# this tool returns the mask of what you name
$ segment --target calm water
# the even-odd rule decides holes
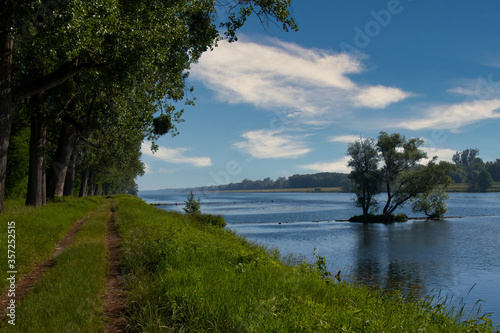
[[[443,221],[430,221],[418,220],[392,225],[339,222],[361,212],[353,207],[351,194],[325,193],[220,193],[195,195],[201,198],[203,212],[224,215],[229,227],[251,240],[279,249],[282,254],[293,253],[312,259],[314,247],[318,254],[325,257],[332,272],[342,271],[342,276],[351,276],[366,283],[375,283],[387,288],[397,284],[405,286],[418,286],[424,293],[433,290],[453,297],[455,305],[463,297],[470,308],[480,299],[484,301],[480,303],[484,311],[493,313],[491,318],[496,324],[500,324],[500,193],[474,194],[463,193],[450,195],[448,216],[461,216],[461,218],[450,218]],[[186,197],[185,193],[157,196],[141,196],[148,202],[179,204],[160,207],[171,210],[182,210]],[[409,216],[417,216],[408,210],[403,210]]]

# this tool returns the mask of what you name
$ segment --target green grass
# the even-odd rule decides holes
[[[0,287],[5,286],[8,281],[6,281],[7,271],[13,270],[7,268],[7,229],[7,224],[10,220],[15,222],[15,235],[16,239],[15,260],[15,268],[20,276],[30,271],[32,266],[48,257],[53,251],[60,238],[73,226],[75,222],[86,216],[99,205],[102,199],[96,197],[83,199],[70,198],[66,199],[62,202],[50,203],[43,207],[37,208],[24,206],[22,201],[18,200],[6,201],[6,211],[0,215],[0,253],[4,254],[4,258],[0,261]]]
[[[465,318],[453,317],[445,304],[428,299],[408,301],[400,292],[383,293],[364,287],[324,280],[322,272],[305,263],[295,266],[286,265],[279,261],[279,253],[268,253],[263,247],[252,244],[228,230],[189,222],[181,214],[162,211],[133,198],[120,198],[117,208],[117,222],[122,238],[122,257],[131,304],[128,320],[133,332],[189,332],[326,332],[491,332],[493,328],[488,317],[459,322]]]
[[[102,332],[104,328],[102,309],[103,305],[103,296],[106,284],[107,267],[106,222],[110,212],[110,202],[108,201],[99,207],[95,214],[87,220],[76,237],[75,242],[59,255],[54,266],[45,273],[42,280],[25,298],[16,308],[16,325],[12,326],[4,322],[0,332]]]

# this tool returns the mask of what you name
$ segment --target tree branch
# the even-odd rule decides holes
[[[13,89],[13,101],[16,103],[25,98],[47,90],[56,86],[62,83],[68,79],[85,70],[98,67],[98,65],[90,63],[85,63],[78,66],[78,58],[66,63],[53,72],[40,78],[36,79],[21,86]]]

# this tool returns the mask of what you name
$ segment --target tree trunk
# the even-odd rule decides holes
[[[91,182],[89,188],[90,188],[89,195],[90,196],[95,196],[95,184]]]
[[[37,206],[41,206],[45,204],[45,154],[46,132],[46,121],[44,117],[40,99],[40,95],[36,95],[31,98],[30,107],[32,109],[31,122],[31,131],[29,153],[29,164],[28,187],[28,191],[26,201],[26,205]]]
[[[73,196],[74,194],[75,171],[76,161],[76,157],[75,155],[71,155],[70,161],[69,163],[65,181],[64,186],[64,196]]]
[[[62,197],[64,192],[64,185],[67,171],[76,137],[76,131],[72,126],[62,122],[60,134],[57,149],[49,172],[47,194],[48,198],[53,198],[56,196]]]
[[[81,186],[79,196],[83,198],[87,196],[87,188],[89,176],[89,169],[82,171],[81,178]]]
[[[0,32],[0,214],[4,209],[5,187],[7,160],[7,155],[13,118],[14,103],[12,99],[11,88],[11,78],[12,56],[13,41],[8,34],[10,26],[7,22]]]

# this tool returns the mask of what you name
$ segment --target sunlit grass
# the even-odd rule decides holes
[[[487,332],[493,330],[488,317],[466,321],[459,315],[451,313],[443,303],[426,300],[409,300],[399,292],[384,293],[365,287],[330,281],[326,282],[320,271],[304,263],[294,266],[285,265],[280,261],[278,252],[270,253],[263,248],[248,242],[231,231],[189,222],[179,213],[167,212],[149,206],[136,199],[121,198],[117,211],[117,222],[123,239],[122,258],[132,305],[129,314],[129,323],[133,332],[184,331],[254,332],[384,332],[455,332],[466,331]]]
[[[36,208],[24,206],[21,200],[6,201],[6,209],[4,213],[0,214],[0,253],[5,254],[0,263],[0,287],[6,285],[8,281],[6,281],[7,271],[13,271],[7,267],[8,242],[7,233],[8,231],[7,224],[10,220],[15,222],[15,241],[16,246],[15,251],[15,269],[18,273],[18,276],[28,272],[34,264],[39,262],[48,257],[53,251],[58,241],[76,222],[92,212],[93,209],[98,206],[103,198],[93,198],[82,199],[70,198],[64,200],[64,202],[50,203],[43,207]]]
[[[98,208],[97,212],[90,217],[82,227],[76,238],[74,243],[58,256],[55,265],[45,273],[42,280],[25,298],[16,308],[16,325],[12,326],[4,322],[1,331],[16,332],[103,332],[104,324],[102,311],[103,305],[103,296],[106,284],[107,264],[107,248],[105,239],[106,231],[106,222],[110,213],[110,203],[108,202]]]

